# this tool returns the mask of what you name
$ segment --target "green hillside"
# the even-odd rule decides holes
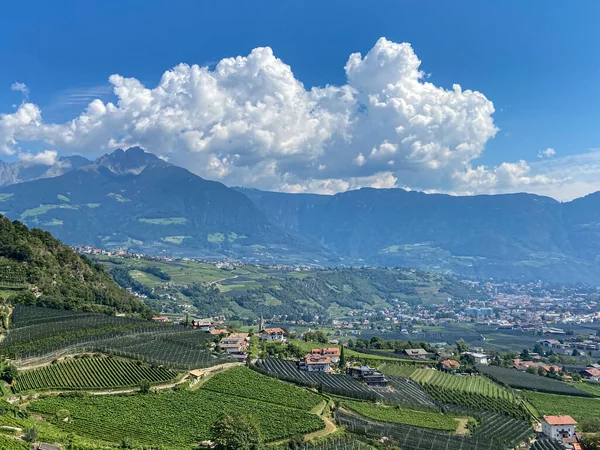
[[[0,287],[3,297],[7,298],[14,304],[23,304],[75,310],[86,310],[102,312],[116,311],[149,316],[152,310],[116,284],[100,265],[95,265],[88,259],[80,256],[71,249],[52,236],[49,232],[38,229],[29,229],[23,224],[17,221],[12,222],[0,215]]]
[[[312,269],[295,270],[288,268],[246,264],[237,266],[232,270],[220,270],[213,264],[181,260],[169,262],[119,258],[98,257],[97,261],[102,262],[120,285],[149,296],[149,304],[172,313],[184,312],[183,305],[191,305],[192,309],[184,310],[204,315],[225,313],[230,316],[248,317],[282,315],[298,319],[308,315],[339,317],[354,309],[378,309],[388,307],[398,301],[414,304],[445,303],[448,298],[465,299],[482,298],[482,294],[463,282],[442,275],[416,270],[398,268],[394,269],[376,268]]]

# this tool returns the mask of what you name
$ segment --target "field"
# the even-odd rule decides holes
[[[418,369],[418,367],[414,365],[408,364],[384,363],[379,368],[381,372],[387,375],[401,377],[410,378]]]
[[[563,382],[549,378],[518,371],[513,369],[507,369],[497,366],[488,365],[490,366],[481,365],[477,367],[482,373],[501,384],[505,384],[514,388],[528,390],[566,395],[579,396],[592,396],[592,395]]]
[[[188,369],[212,366],[226,361],[226,358],[213,356],[208,350],[206,346],[211,336],[205,332],[185,328],[177,325],[159,324],[141,320],[90,313],[17,306],[12,315],[13,325],[9,331],[5,340],[0,343],[0,354],[16,360],[22,365],[50,359],[65,353],[100,352],[139,360],[152,364],[160,364],[174,368]]]
[[[514,400],[514,396],[505,389],[486,378],[482,376],[463,376],[448,374],[432,369],[418,369],[411,374],[410,378],[421,384],[426,384],[449,390],[454,390],[468,393],[472,393],[499,399]]]
[[[416,411],[386,406],[382,406],[367,402],[343,401],[340,406],[351,410],[365,417],[380,421],[404,424],[420,427],[449,431],[454,431],[458,428],[459,422],[451,416],[434,412]]]
[[[369,386],[349,376],[302,371],[297,368],[295,362],[269,358],[263,361],[259,370],[268,375],[287,381],[310,387],[319,387],[329,393],[340,396],[375,401],[383,401],[387,403],[412,405],[420,408],[437,409],[436,405],[428,395],[420,389],[416,383],[402,379],[391,379],[390,388],[383,389]]]
[[[285,405],[290,407],[309,411],[323,402],[323,397],[308,390],[300,388],[291,384],[269,378],[245,367],[235,367],[224,372],[216,374],[203,385],[203,389],[271,403],[269,402],[281,403],[285,398]]]
[[[26,450],[30,448],[25,442],[21,441],[2,435],[0,435],[0,449],[5,450]]]
[[[592,398],[585,398],[562,395],[558,395],[539,392],[525,392],[524,394],[527,399],[537,410],[541,415],[571,415],[575,420],[580,421],[590,419],[600,419],[600,399]]]
[[[422,387],[428,394],[438,402],[446,404],[460,405],[479,410],[486,410],[499,412],[508,416],[526,420],[529,418],[528,412],[517,400],[491,397],[486,395],[475,392],[471,392],[441,388],[435,385],[427,384],[423,384]]]
[[[134,362],[114,358],[100,357],[88,357],[86,358],[73,358],[36,369],[26,371],[19,374],[13,389],[15,393],[31,390],[58,389],[106,389],[122,387],[138,386],[142,380],[146,380],[153,384],[164,383],[174,379],[179,373],[162,367],[151,367],[145,364],[138,364]]]
[[[571,385],[578,389],[586,392],[596,397],[600,397],[600,383],[596,382],[581,381],[583,382],[573,383]]]
[[[506,446],[494,443],[492,439],[484,437],[473,437],[456,435],[441,431],[401,424],[395,424],[387,422],[380,422],[369,419],[365,419],[338,411],[336,415],[336,423],[345,426],[348,431],[362,434],[377,440],[386,437],[403,450],[503,450]]]
[[[411,303],[434,303],[447,298],[449,291],[463,298],[474,298],[483,295],[455,280],[438,275],[418,271],[414,272],[404,269],[345,269],[341,270],[305,269],[298,271],[288,268],[275,269],[271,267],[251,264],[238,265],[230,270],[221,270],[213,264],[179,260],[173,261],[138,260],[133,258],[99,257],[94,256],[94,260],[103,264],[109,271],[117,267],[127,270],[130,276],[135,277],[142,266],[153,266],[170,275],[172,283],[168,286],[150,277],[141,277],[137,280],[147,287],[156,288],[155,295],[168,294],[172,296],[170,300],[161,300],[169,312],[181,313],[184,309],[192,314],[209,315],[222,314],[235,315],[245,318],[258,318],[261,314],[267,317],[285,314],[289,317],[300,318],[307,312],[318,314],[328,313],[332,317],[342,317],[353,309],[377,309],[391,306],[392,300],[397,299]],[[215,232],[206,237],[216,246],[226,242],[238,244],[243,236]],[[189,287],[195,283],[216,288],[218,292],[210,296]],[[184,235],[162,237],[165,242],[183,242]],[[214,302],[214,295],[220,295],[219,302]]]
[[[323,428],[324,423],[317,415],[304,411],[284,406],[286,399],[274,397],[270,403],[208,390],[202,388],[195,391],[183,391],[145,395],[73,397],[47,397],[33,402],[30,406],[31,410],[42,414],[66,432],[119,443],[125,438],[132,438],[139,444],[149,446],[166,445],[177,448],[187,448],[204,440],[212,438],[211,429],[223,414],[237,412],[249,415],[257,422],[264,441],[273,441],[301,433],[305,434]],[[69,417],[69,421],[56,421],[55,416],[59,409],[67,409]]]

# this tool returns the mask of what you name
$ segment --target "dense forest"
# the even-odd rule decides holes
[[[79,255],[69,247],[53,237],[49,232],[38,229],[29,229],[19,221],[12,222],[0,215],[0,282],[13,288],[14,293],[8,295],[8,300],[14,304],[25,304],[63,309],[105,312],[117,312],[133,313],[146,317],[151,316],[151,309],[116,284],[105,271],[101,265],[92,263],[88,258]]]

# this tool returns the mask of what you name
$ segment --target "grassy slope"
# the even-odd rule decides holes
[[[589,419],[600,419],[600,399],[542,393],[541,392],[523,391],[523,394],[541,415],[569,415],[578,421]]]
[[[448,431],[454,431],[458,428],[459,422],[451,416],[439,413],[418,411],[378,405],[369,402],[343,401],[342,406],[368,418],[381,421],[388,422],[405,424],[419,427],[436,429]]]
[[[125,437],[134,438],[137,442],[148,445],[167,445],[174,448],[188,448],[192,444],[212,437],[211,429],[214,424],[224,413],[239,412],[252,416],[259,426],[263,438],[267,441],[277,440],[299,433],[306,433],[323,428],[323,422],[317,415],[284,406],[286,399],[278,399],[282,404],[274,404],[202,389],[193,392],[185,391],[145,395],[123,396],[96,396],[84,398],[66,397],[51,397],[38,400],[31,404],[30,409],[44,414],[51,420],[58,409],[65,408],[70,412],[71,421],[56,423],[62,430],[94,438],[103,439],[118,443]]]

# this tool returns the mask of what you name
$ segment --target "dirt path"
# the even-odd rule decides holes
[[[304,441],[309,441],[318,438],[324,437],[329,435],[337,431],[337,427],[333,421],[329,417],[325,416],[320,416],[325,423],[325,428],[315,432],[304,435]]]
[[[236,275],[232,277],[228,277],[213,281],[208,284],[211,286],[213,286],[217,284],[226,280],[234,279],[238,278],[238,275]]]
[[[470,431],[468,430],[467,425],[469,419],[467,418],[458,418],[457,416],[456,420],[460,423],[456,431],[456,434],[463,435],[469,435]]]

